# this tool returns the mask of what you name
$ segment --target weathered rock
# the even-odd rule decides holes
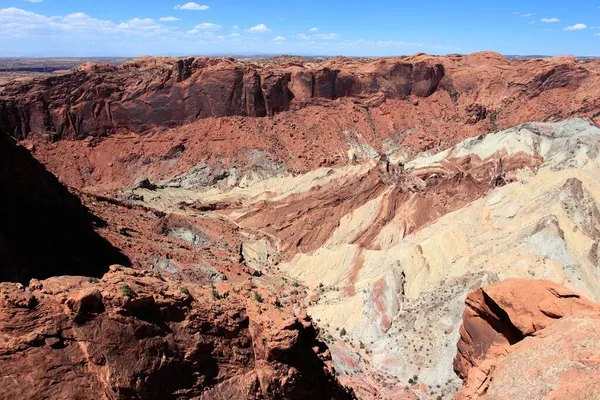
[[[456,396],[457,399],[498,399],[522,397],[530,399],[539,398],[563,398],[586,399],[590,393],[597,393],[599,386],[591,377],[600,372],[600,359],[590,356],[597,353],[600,348],[600,306],[553,282],[518,279],[511,279],[476,290],[467,297],[457,355],[454,362],[455,371],[464,379],[464,386]],[[591,386],[574,388],[573,382],[578,382],[583,386],[588,382]]]
[[[288,110],[297,93],[299,100],[318,98],[331,100],[342,97],[352,97],[375,93],[380,90],[392,97],[403,97],[412,92],[417,96],[429,96],[435,91],[443,73],[442,66],[431,66],[424,62],[416,64],[413,72],[412,64],[403,64],[399,70],[397,63],[365,76],[355,68],[343,71],[326,67],[315,71],[307,69],[292,74],[284,68],[266,69],[258,65],[225,59],[190,58],[179,60],[142,58],[117,67],[95,67],[89,65],[62,76],[34,81],[25,85],[7,84],[0,99],[0,129],[20,139],[32,134],[46,133],[56,138],[84,138],[88,136],[105,136],[121,130],[143,132],[153,128],[177,126],[201,118],[236,115],[254,117],[271,116]],[[366,80],[373,83],[366,86],[360,82]]]
[[[315,398],[322,399],[350,399],[354,396],[336,382],[324,343],[318,342],[315,328],[306,316],[298,318],[289,312],[271,305],[269,294],[263,291],[264,303],[256,303],[252,291],[220,283],[219,290],[228,294],[226,299],[215,299],[208,288],[192,285],[181,287],[175,282],[156,277],[151,273],[114,266],[101,280],[91,282],[85,279],[57,278],[34,282],[30,288],[20,288],[15,284],[0,284],[0,377],[3,387],[0,398],[55,398],[106,399],[129,398],[151,399],[168,398],[218,398],[235,394],[239,398],[291,399]],[[24,298],[29,294],[40,301],[34,307]],[[67,309],[62,303],[67,297]],[[87,318],[77,318],[87,312]]]

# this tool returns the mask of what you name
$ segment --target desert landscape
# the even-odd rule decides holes
[[[4,398],[332,398],[392,399],[593,398],[598,392],[600,329],[598,233],[600,157],[600,62],[563,58],[515,60],[487,52],[441,57],[424,55],[374,59],[281,57],[257,60],[225,58],[138,58],[116,65],[87,62],[58,76],[12,80],[2,85],[0,100],[2,215],[1,237],[0,356]]]
[[[0,400],[32,399],[361,400],[600,400],[600,60],[590,42],[600,35],[590,13],[573,10],[516,11],[516,3],[501,4],[503,16],[482,14],[486,7],[448,6],[435,1],[426,17],[421,5],[397,5],[383,0],[369,5],[346,4],[247,4],[234,0],[217,5],[118,3],[70,5],[28,0],[29,4],[0,10]]]

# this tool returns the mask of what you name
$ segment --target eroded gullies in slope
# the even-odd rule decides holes
[[[210,188],[198,190],[179,188],[135,189],[151,206],[191,216],[200,212],[215,213],[256,236],[242,244],[250,265],[266,273],[263,284],[269,285],[268,273],[285,274],[309,288],[305,301],[332,346],[333,357],[345,378],[361,390],[395,394],[405,391],[408,380],[418,376],[421,385],[410,390],[431,395],[452,393],[460,384],[451,367],[465,295],[469,290],[510,277],[531,277],[555,280],[593,298],[598,286],[598,239],[594,229],[600,195],[598,156],[599,130],[587,120],[575,119],[557,123],[528,123],[494,134],[471,138],[437,155],[424,154],[402,164],[395,155],[339,168],[327,168],[292,177],[266,179],[242,188]]]
[[[460,319],[461,302],[469,287],[490,281],[480,281],[471,274],[489,273],[492,280],[513,277],[531,277],[552,279],[594,298],[600,283],[598,279],[597,242],[593,231],[580,227],[585,225],[582,213],[592,218],[600,194],[597,182],[600,172],[597,162],[598,129],[580,120],[556,124],[535,124],[532,128],[556,133],[533,142],[531,149],[519,150],[544,163],[538,166],[513,171],[515,183],[496,188],[486,196],[454,212],[445,215],[410,236],[392,235],[394,224],[380,230],[390,245],[383,250],[363,249],[350,241],[338,244],[332,249],[322,248],[311,254],[301,254],[283,268],[292,275],[313,287],[320,281],[326,282],[325,295],[308,310],[332,328],[344,328],[352,338],[365,344],[372,352],[370,364],[388,372],[407,380],[416,369],[421,381],[433,385],[442,385],[453,376],[447,373],[452,354],[445,347],[457,338],[457,323]],[[494,141],[503,136],[519,141],[533,133],[522,127],[483,138],[482,144],[487,147],[487,139]],[[407,348],[421,360],[409,369],[404,362]],[[439,296],[446,291],[455,292],[457,297],[455,304]],[[414,320],[420,321],[421,331],[406,332],[405,326],[414,326]],[[328,286],[343,288],[353,283],[354,291],[329,291]],[[576,194],[582,201],[570,202],[567,208],[563,199]],[[494,149],[489,154],[503,154],[505,149]],[[361,266],[358,273],[348,273],[357,269],[357,259]],[[399,223],[395,228],[399,231],[405,230]],[[462,279],[457,285],[452,279]],[[423,162],[422,169],[430,168]]]
[[[275,201],[264,200],[232,214],[241,225],[260,220],[254,228],[267,230],[281,241],[281,250],[293,249],[294,258],[278,267],[316,292],[309,310],[339,340],[350,338],[355,348],[361,342],[365,348],[359,355],[378,371],[386,371],[403,382],[416,373],[425,384],[450,390],[457,384],[449,366],[454,353],[450,344],[457,338],[463,298],[471,287],[513,276],[547,278],[563,283],[593,298],[598,283],[597,239],[591,226],[598,195],[598,129],[583,119],[551,124],[528,124],[481,138],[470,139],[441,154],[418,158],[404,165],[403,170],[380,163],[365,174],[347,179],[343,177],[303,193],[281,196]],[[322,211],[327,206],[343,204],[342,191],[352,198],[353,189],[367,187],[365,199],[341,213]],[[319,203],[309,207],[302,207],[302,199]],[[334,334],[342,329],[348,333],[345,338]],[[275,216],[268,210],[289,210]],[[277,224],[277,218],[286,218],[286,223]],[[334,229],[323,229],[329,222]],[[578,201],[567,200],[575,195]],[[287,230],[294,235],[282,235]],[[338,357],[340,363],[348,357]]]

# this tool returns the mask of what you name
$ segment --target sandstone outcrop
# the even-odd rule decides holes
[[[563,398],[580,399],[592,398],[599,393],[600,385],[595,378],[600,371],[600,306],[553,282],[517,279],[511,279],[476,290],[468,295],[458,347],[458,353],[454,361],[455,370],[464,380],[464,386],[456,395],[456,399],[559,399]]]
[[[344,97],[366,97],[380,93],[390,98],[403,98],[411,94],[421,97],[432,95],[445,73],[441,64],[396,62],[380,63],[374,70],[361,71],[361,66],[344,70],[328,68],[306,68],[293,73],[277,65],[270,67],[224,59],[193,58],[182,60],[162,59],[138,59],[118,67],[95,65],[86,65],[69,74],[31,82],[25,85],[13,84],[6,85],[0,98],[0,129],[22,139],[33,133],[48,133],[54,138],[84,138],[88,136],[104,136],[122,130],[142,132],[154,127],[173,127],[202,118],[239,115],[253,117],[273,116],[289,109],[297,90],[299,102],[317,99],[333,100]]]
[[[33,279],[27,287],[6,283],[0,284],[0,381],[3,387],[0,399],[25,398],[33,399],[52,398],[108,399],[127,398],[153,399],[176,398],[215,399],[219,398],[262,399],[350,399],[354,396],[335,380],[327,347],[317,339],[317,330],[305,314],[295,315],[277,306],[277,299],[265,291],[246,285],[236,286],[220,283],[213,289],[166,280],[155,273],[114,266],[100,280],[77,277],[59,277],[41,281]]]

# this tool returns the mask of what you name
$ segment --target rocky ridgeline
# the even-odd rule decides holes
[[[435,91],[444,74],[444,67],[423,62],[413,63],[401,62],[385,63],[367,73],[358,68],[345,69],[290,67],[277,66],[270,68],[228,59],[191,58],[178,60],[148,58],[131,61],[121,66],[86,64],[71,73],[57,77],[35,80],[25,84],[10,84],[5,86],[0,97],[0,129],[22,139],[31,133],[50,133],[57,137],[77,138],[106,135],[122,129],[141,133],[153,127],[177,126],[201,118],[225,116],[242,116],[257,117],[270,116],[289,109],[292,101],[300,104],[314,99],[331,100],[343,97],[362,98],[378,94],[393,98],[403,98],[409,95],[428,96]]]

